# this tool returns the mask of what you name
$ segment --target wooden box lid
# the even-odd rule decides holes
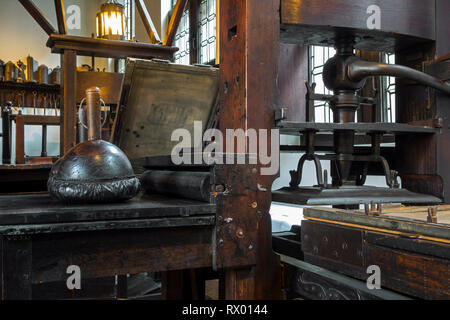
[[[159,60],[148,60],[128,59],[118,107],[111,140],[124,151],[132,162],[144,157],[170,155],[173,149],[179,142],[171,141],[172,131],[181,128],[187,129],[193,137],[194,121],[202,121],[204,131],[218,103],[219,69],[207,66],[192,66],[175,64]]]

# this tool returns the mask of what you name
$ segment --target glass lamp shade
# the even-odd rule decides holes
[[[109,0],[101,6],[101,9],[96,18],[97,36],[98,38],[110,40],[125,40],[126,25],[126,21],[125,10],[124,6],[117,2]]]

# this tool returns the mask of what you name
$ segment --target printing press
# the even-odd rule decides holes
[[[140,275],[153,283],[160,280],[162,299],[205,299],[205,280],[218,280],[218,298],[238,300],[271,299],[356,300],[450,299],[450,165],[450,108],[450,33],[447,21],[450,3],[443,0],[370,0],[356,1],[332,0],[218,0],[218,38],[219,58],[216,66],[197,64],[184,65],[173,63],[178,47],[157,41],[149,23],[145,23],[153,44],[69,36],[57,8],[59,30],[37,18],[36,7],[29,1],[19,1],[49,35],[47,46],[61,57],[61,156],[48,168],[47,190],[0,195],[0,283],[2,299],[37,299],[130,298],[131,275]],[[308,46],[332,46],[337,52],[323,64],[323,82],[330,94],[317,93],[310,77]],[[126,59],[124,75],[77,71],[78,56]],[[289,231],[272,233],[271,203],[302,208],[303,214]],[[395,121],[388,122],[382,115],[385,101],[380,97],[382,77],[396,77]],[[261,145],[266,157],[279,163],[279,152],[298,157],[293,171],[282,164],[275,173],[263,174],[273,164],[261,158]],[[68,268],[77,266],[82,270],[81,289],[66,290]],[[247,133],[220,140],[217,135],[239,129],[265,133],[254,148]],[[331,122],[316,121],[315,110],[318,101],[329,106]],[[305,163],[313,162],[316,182],[305,186]],[[180,21],[186,1],[178,0],[171,21]],[[290,181],[281,188],[272,188],[276,179],[289,170]],[[279,135],[295,137],[298,144],[279,144]],[[396,64],[389,64],[381,59],[383,53],[395,53]],[[382,177],[384,186],[371,186],[369,176]]]

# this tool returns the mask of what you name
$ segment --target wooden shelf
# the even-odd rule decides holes
[[[75,51],[77,56],[90,56],[110,58],[123,59],[130,57],[145,59],[158,58],[172,60],[175,52],[179,50],[179,48],[152,44],[126,41],[97,39],[84,37],[72,36],[56,34],[52,34],[47,42],[47,47],[51,48],[51,52],[57,54],[62,54],[66,50]]]
[[[14,90],[23,91],[21,90],[29,91],[44,92],[59,93],[60,91],[60,86],[58,85],[42,84],[30,82],[21,83],[13,82],[8,82],[0,81],[0,90]]]

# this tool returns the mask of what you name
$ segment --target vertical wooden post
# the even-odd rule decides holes
[[[198,22],[199,16],[199,0],[189,0],[189,24],[190,24],[189,28],[190,32],[189,35],[190,57],[190,64],[193,65],[198,63],[198,57],[199,53],[198,49],[199,45],[198,43],[199,39],[198,26],[199,20]]]
[[[183,270],[177,270],[175,271],[170,271],[162,272],[162,300],[182,300],[184,293],[184,274]]]
[[[244,269],[234,269],[226,270],[220,280],[220,299],[229,300],[249,300],[255,298],[255,283],[254,268],[246,268]]]
[[[220,104],[221,116],[219,128],[224,134],[227,129],[268,129],[267,150],[271,150],[271,129],[275,124],[275,109],[278,105],[278,91],[277,84],[280,47],[279,35],[280,31],[279,12],[280,0],[229,0],[220,2]],[[279,260],[272,250],[271,229],[271,218],[269,212],[271,201],[271,187],[278,174],[270,175],[262,175],[260,169],[264,166],[258,161],[257,179],[258,189],[256,193],[256,200],[253,204],[258,218],[256,246],[256,264],[254,272],[255,282],[236,276],[236,281],[244,280],[247,286],[254,285],[254,299],[272,299],[281,298],[281,272]],[[250,208],[242,208],[242,214],[253,214]],[[231,174],[228,180],[233,180]]]
[[[75,146],[76,142],[76,75],[77,77],[76,64],[77,56],[75,51],[69,50],[65,50],[62,56],[63,76],[62,86],[63,98],[63,110],[61,120],[61,156],[62,156],[73,147]]]
[[[118,275],[117,278],[117,291],[116,295],[118,299],[127,299],[128,297],[128,279],[127,275]]]
[[[15,164],[23,164],[25,163],[25,159],[24,140],[25,140],[24,133],[24,125],[25,127],[24,119],[22,115],[18,115],[17,117],[16,115],[16,151]]]

